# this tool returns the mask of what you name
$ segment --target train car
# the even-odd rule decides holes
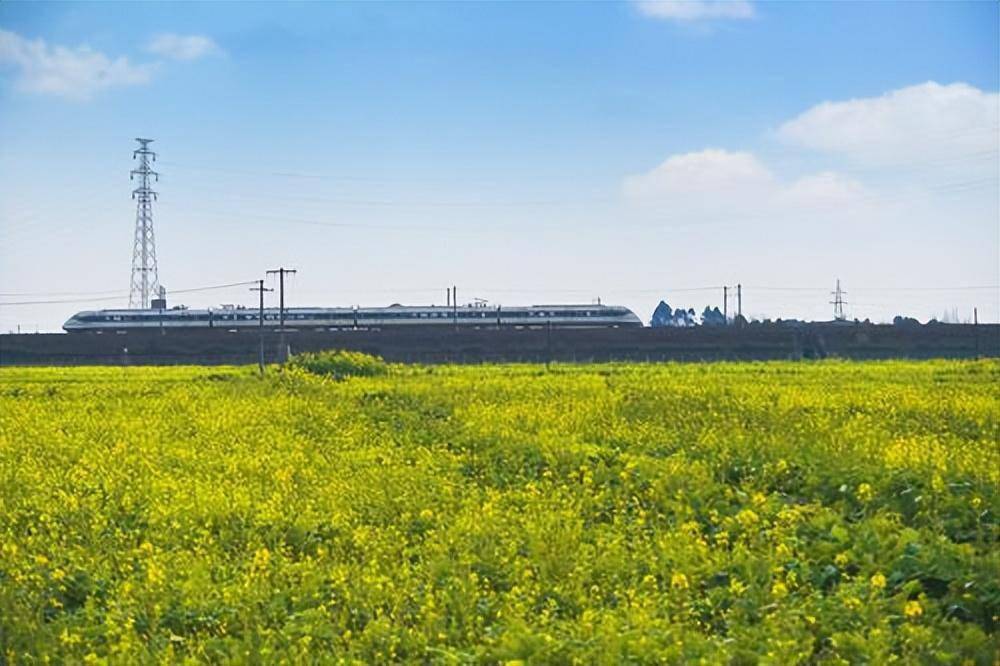
[[[542,305],[511,307],[477,305],[455,306],[407,306],[397,305],[375,308],[286,308],[284,317],[286,330],[338,330],[441,327],[482,328],[514,327],[519,328],[562,327],[637,327],[643,324],[630,309],[620,306],[598,305]],[[221,309],[196,309],[176,308],[159,310],[145,309],[84,311],[71,316],[62,327],[68,332],[114,333],[145,330],[192,330],[215,329],[230,331],[257,329],[260,325],[258,309],[226,307]],[[280,311],[274,308],[266,308],[264,312],[264,327],[270,329],[280,327]]]

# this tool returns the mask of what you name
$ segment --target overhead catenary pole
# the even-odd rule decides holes
[[[723,308],[724,322],[728,325],[728,287],[723,285]]]
[[[265,360],[264,339],[264,292],[274,292],[274,289],[264,287],[264,279],[260,279],[257,286],[249,290],[259,292],[259,310],[258,314],[259,326],[259,371],[262,376],[264,373]]]
[[[151,169],[151,163],[156,161],[156,153],[148,148],[153,139],[135,138],[141,147],[133,151],[133,159],[139,158],[139,167],[130,171],[130,180],[135,180],[138,176],[138,187],[132,191],[132,198],[137,201],[130,283],[129,308],[147,309],[150,304],[150,295],[159,292],[158,272],[152,214],[152,202],[158,199],[158,193],[151,189],[151,180],[158,182],[159,173]]]
[[[742,305],[741,284],[737,283],[737,320],[742,322]]]

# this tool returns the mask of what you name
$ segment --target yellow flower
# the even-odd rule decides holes
[[[854,596],[850,596],[843,599],[843,605],[847,608],[852,610],[856,610],[861,608],[862,604],[861,600]]]
[[[880,590],[885,588],[887,583],[886,579],[884,575],[880,573],[875,573],[870,579],[871,586],[876,589]]]
[[[780,599],[786,597],[788,594],[788,589],[786,585],[781,581],[777,581],[772,585],[771,592],[774,597]]]
[[[736,519],[739,524],[745,528],[751,527],[759,522],[759,516],[752,510],[748,509],[744,509],[737,514]]]
[[[840,553],[835,556],[834,561],[838,566],[842,567],[849,563],[850,557],[847,551],[845,551]]]
[[[871,485],[867,483],[860,483],[856,492],[856,496],[858,500],[864,503],[870,502],[872,500],[874,493]]]
[[[163,569],[154,562],[151,562],[147,565],[146,576],[148,582],[153,585],[159,585],[165,581],[165,573]]]
[[[904,614],[907,618],[914,619],[920,617],[923,613],[923,609],[919,601],[915,600],[909,600],[904,607]]]
[[[260,571],[268,570],[271,559],[271,552],[266,548],[260,548],[255,552],[251,567],[253,570]]]
[[[679,572],[675,572],[671,578],[671,587],[675,589],[684,590],[689,588],[689,582],[685,574]]]

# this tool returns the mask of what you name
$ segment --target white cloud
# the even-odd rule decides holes
[[[113,59],[85,45],[74,48],[47,45],[44,40],[30,40],[9,31],[0,30],[0,67],[12,67],[18,74],[16,85],[23,90],[35,93],[53,95],[77,99],[88,99],[101,90],[113,87],[145,84],[149,82],[155,66],[150,64],[132,64],[125,56]]]
[[[881,96],[834,102],[823,102],[780,126],[777,132],[780,139],[792,145],[845,156],[858,162],[873,164],[899,163],[903,165],[912,160],[983,160],[984,154],[997,149],[1000,100],[997,93],[989,93],[963,83],[944,85],[929,82],[891,91]]]
[[[833,172],[817,173],[786,181],[779,178],[752,154],[715,149],[706,150],[672,156],[648,172],[627,177],[622,186],[627,201],[637,206],[671,213],[681,220],[696,222],[707,216],[733,216],[737,218],[798,213],[810,210],[828,209],[832,206],[853,205],[863,203],[867,194],[865,188],[857,181]]]
[[[845,159],[850,163],[833,170],[815,167],[781,178],[752,154],[714,148],[670,157],[649,171],[624,178],[624,197],[638,208],[699,223],[713,216],[744,219],[755,216],[846,215],[865,210],[877,224],[880,213],[904,203],[925,210],[932,204],[954,216],[960,207],[997,193],[1000,97],[963,83],[944,85],[931,82],[891,91],[879,97],[825,102],[780,125],[776,135],[790,147],[792,162],[819,164],[825,155]]]
[[[773,175],[749,153],[733,152],[717,149],[707,149],[703,151],[672,156],[649,172],[627,177],[624,184],[626,196],[634,200],[651,199],[676,196],[703,195],[719,192],[770,189],[773,185]]]
[[[776,194],[775,202],[779,207],[800,209],[811,207],[834,206],[861,203],[869,195],[861,183],[838,173],[827,171],[821,173],[804,176],[781,187]]]
[[[202,57],[218,53],[221,51],[215,42],[208,37],[200,35],[180,35],[168,33],[155,36],[147,46],[147,51],[171,59],[183,61],[192,61]]]
[[[719,19],[751,19],[755,14],[754,7],[749,0],[638,0],[635,4],[640,13],[646,16],[654,18],[684,22],[690,22]]]

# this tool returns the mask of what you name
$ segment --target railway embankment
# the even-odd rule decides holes
[[[265,355],[268,362],[279,360],[285,346],[293,353],[331,349],[346,349],[376,354],[392,362],[438,363],[525,362],[682,361],[809,359],[821,358],[874,359],[906,358],[910,359],[1000,357],[1000,326],[944,324],[909,327],[866,324],[817,323],[798,326],[756,324],[740,327],[647,328],[631,329],[492,329],[456,330],[446,327],[433,330],[400,330],[286,331],[284,345],[278,332],[266,334]],[[0,365],[97,365],[250,364],[258,360],[259,339],[256,331],[227,332],[221,331],[184,332],[167,330],[118,334],[38,334],[0,335]]]

